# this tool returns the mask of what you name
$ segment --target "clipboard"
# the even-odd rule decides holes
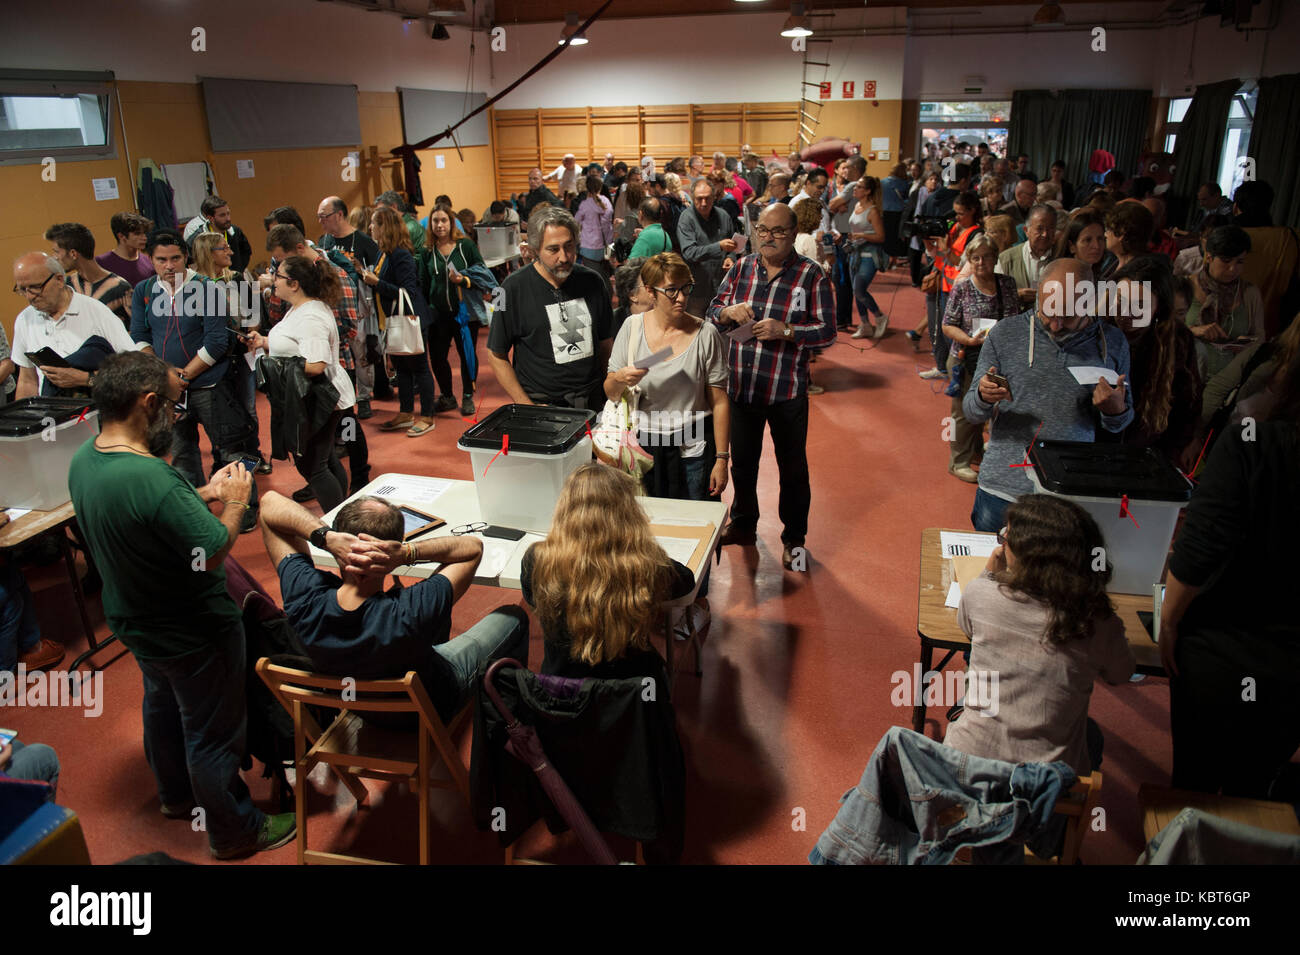
[[[693,540],[695,544],[689,560],[681,561],[698,577],[709,556],[709,545],[714,533],[715,525],[711,522],[704,525],[678,525],[651,523],[651,531],[657,539],[682,540]]]

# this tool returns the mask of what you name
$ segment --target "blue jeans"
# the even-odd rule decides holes
[[[859,313],[865,321],[869,314],[878,318],[882,316],[882,311],[869,291],[869,286],[877,271],[876,260],[869,247],[864,247],[854,251],[852,266],[852,291],[858,305]]]
[[[54,802],[56,794],[60,765],[54,749],[44,743],[25,744],[15,739],[12,743],[12,757],[8,765],[3,768],[3,772],[12,778],[47,783],[50,788],[46,798],[48,802]]]
[[[949,293],[941,291],[935,294],[927,294],[926,298],[928,331],[932,342],[932,350],[936,369],[946,372],[951,341],[940,331],[948,299]]]
[[[212,387],[192,390],[188,394],[188,415],[175,425],[172,448],[172,465],[197,488],[207,483],[203,476],[201,456],[198,440],[198,427],[201,423],[211,443],[213,459],[211,474],[246,455],[259,455],[257,428],[238,392],[233,373],[228,373]],[[250,513],[257,513],[258,489],[254,480],[250,500]],[[243,357],[235,358],[243,365]]]
[[[259,426],[257,415],[256,398],[257,392],[255,375],[242,356],[231,357],[236,369],[234,373],[236,396],[247,410],[253,426],[253,445],[258,448],[257,452],[258,456],[262,457],[260,450]]]
[[[239,774],[246,747],[245,662],[245,636],[242,622],[236,622],[229,632],[216,637],[208,648],[172,660],[137,660],[144,678],[143,726],[146,757],[156,778],[162,803],[179,807],[192,802],[202,808],[211,847],[217,851],[245,847],[254,841],[266,816],[253,805],[249,791]]]
[[[851,325],[852,320],[852,311],[855,294],[854,270],[852,262],[853,250],[849,248],[847,238],[834,246],[835,256],[835,263],[832,270],[832,278],[835,290],[836,318],[837,326]]]
[[[494,660],[507,657],[515,658],[526,668],[528,651],[529,626],[527,614],[518,606],[506,605],[496,609],[459,636],[432,647],[441,665],[434,670],[429,693],[440,716],[447,722],[469,702],[480,674]]]
[[[19,656],[35,647],[41,638],[29,588],[21,571],[9,565],[0,565],[0,671],[15,671]]]
[[[977,531],[989,533],[997,533],[1005,524],[1006,511],[1011,502],[995,496],[981,489],[977,489],[971,515],[972,526]]]

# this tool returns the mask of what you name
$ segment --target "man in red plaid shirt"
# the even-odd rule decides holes
[[[281,262],[291,256],[300,255],[312,260],[325,256],[335,270],[342,289],[338,302],[333,309],[338,327],[340,363],[356,386],[355,361],[351,345],[357,333],[357,297],[355,285],[345,270],[308,242],[302,232],[295,225],[277,224],[270,229],[267,236],[267,250],[274,260]],[[341,433],[348,454],[351,476],[351,490],[354,494],[369,481],[368,445],[355,408],[342,419]],[[269,326],[278,323],[287,310],[286,304],[272,294],[266,300],[266,309]],[[314,494],[308,486],[293,493],[293,499],[301,503],[312,500]]]
[[[797,551],[805,542],[811,497],[806,450],[808,415],[807,393],[809,352],[830,345],[836,337],[833,290],[818,264],[795,253],[796,222],[794,210],[782,203],[774,203],[763,212],[754,233],[757,252],[745,256],[727,273],[706,313],[729,337],[727,390],[731,401],[731,465],[734,494],[730,520],[721,537],[722,544],[755,544],[758,517],[757,480],[765,424],[771,431],[780,477],[779,514],[783,524],[783,567],[794,570]]]

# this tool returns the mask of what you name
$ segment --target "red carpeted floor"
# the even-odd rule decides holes
[[[942,423],[950,407],[941,382],[916,377],[930,362],[903,337],[924,316],[924,301],[902,270],[878,276],[872,290],[892,324],[881,342],[852,341],[845,333],[814,365],[814,380],[827,391],[810,399],[809,453],[813,490],[807,574],[782,572],[776,472],[769,445],[759,481],[763,515],[758,549],[727,548],[711,580],[712,631],[705,648],[702,679],[682,672],[674,691],[688,763],[688,830],[684,862],[800,864],[837,809],[839,797],[855,784],[882,732],[890,725],[910,725],[910,709],[891,705],[892,673],[909,670],[918,657],[916,622],[920,530],[926,526],[968,527],[974,487],[949,476]],[[63,764],[58,800],[80,814],[93,861],[101,864],[156,850],[197,862],[208,862],[205,836],[162,816],[141,743],[141,675],[129,655],[106,669],[103,713],[92,719],[73,709],[0,709],[0,723],[56,748]],[[1132,863],[1143,845],[1136,791],[1141,782],[1168,784],[1170,764],[1167,681],[1150,677],[1142,684],[1095,688],[1091,712],[1106,734],[1102,808],[1082,847],[1087,863]],[[311,846],[339,851],[358,849],[405,861],[416,860],[414,797],[391,788],[372,794],[372,806],[356,813],[345,793],[314,778],[310,784]],[[436,432],[417,439],[381,434],[376,428],[396,407],[378,403],[367,429],[374,475],[393,470],[471,479],[468,456],[454,446],[466,423],[455,413],[440,414]],[[501,859],[493,837],[473,830],[468,811],[448,794],[435,794],[434,861],[492,863]],[[68,643],[71,655],[85,648],[61,563],[28,571],[45,634]],[[496,606],[520,599],[517,592],[474,587],[454,610],[453,634]],[[257,533],[240,538],[233,552],[277,596],[278,586]],[[259,479],[260,487],[289,493],[303,484],[289,462],[276,462],[274,474]],[[484,413],[501,404],[505,395],[486,371],[478,398]],[[297,858],[292,844],[247,862],[292,864]],[[944,709],[931,707],[927,732],[942,737]],[[245,775],[263,805],[270,785],[254,772]],[[541,660],[541,637],[534,626],[530,658]],[[101,637],[107,633],[97,599],[91,609]]]

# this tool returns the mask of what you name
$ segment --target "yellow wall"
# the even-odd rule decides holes
[[[890,160],[867,161],[867,174],[879,178],[887,177],[895,164],[902,159],[906,151],[900,144],[902,121],[902,100],[855,100],[851,101],[828,101],[822,105],[817,130],[818,136],[841,137],[861,143],[862,154],[866,157],[871,150],[871,138],[884,137],[890,140]]]
[[[371,146],[383,155],[403,141],[397,92],[360,92],[359,101],[363,165],[355,182],[344,181],[342,162],[349,148],[212,153],[199,84],[130,82],[117,83],[132,166],[146,156],[158,163],[210,162],[220,194],[230,202],[233,219],[247,234],[257,262],[264,246],[263,216],[278,205],[294,205],[303,217],[310,236],[318,235],[314,212],[323,196],[338,194],[351,206],[368,200],[392,185],[392,166],[369,162]],[[71,221],[85,223],[95,235],[98,253],[114,247],[108,221],[115,212],[133,209],[134,170],[128,168],[120,128],[115,126],[119,159],[56,164],[54,181],[43,182],[41,164],[0,167],[0,194],[8,198],[0,224],[0,262],[4,263],[6,283],[12,259],[25,252],[49,247],[42,234],[53,223]],[[426,202],[420,213],[425,214],[438,193],[449,193],[457,210],[467,206],[479,214],[494,197],[495,172],[491,146],[465,147],[463,162],[449,141],[444,148],[421,152],[421,181]],[[95,202],[91,178],[116,177],[120,200]],[[25,304],[11,293],[0,317],[11,340],[14,320]],[[241,180],[236,174],[236,159],[254,160],[255,177]],[[435,154],[444,155],[445,169],[436,169]]]

